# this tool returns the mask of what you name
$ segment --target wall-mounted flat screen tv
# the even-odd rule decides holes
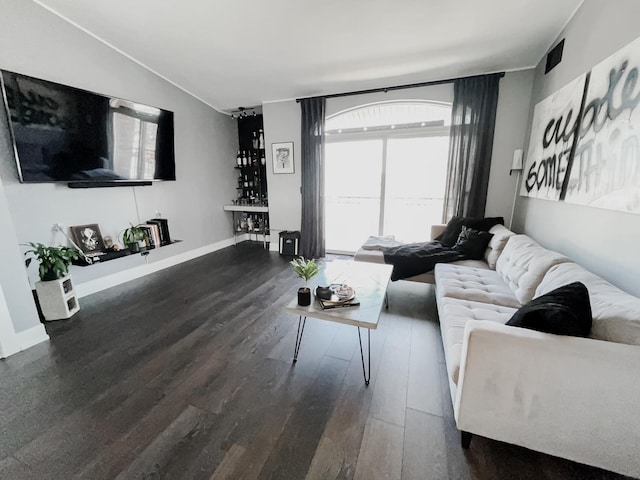
[[[28,183],[55,182],[120,182],[166,180],[175,180],[174,127],[172,112],[122,99],[103,95],[11,72],[2,71],[2,89],[17,158],[20,181]]]

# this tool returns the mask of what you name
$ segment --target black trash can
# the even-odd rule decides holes
[[[280,255],[287,256],[299,256],[300,231],[282,231],[279,235],[279,251]]]

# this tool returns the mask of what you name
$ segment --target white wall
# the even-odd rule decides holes
[[[6,302],[6,307],[11,316],[14,330],[18,332],[27,330],[39,324],[39,320],[27,276],[23,258],[19,245],[10,210],[7,203],[3,185],[0,178],[0,223],[2,227],[0,237],[0,258],[2,262],[0,269],[0,290],[4,291]],[[6,340],[7,332],[1,332],[4,337],[0,341]],[[6,318],[0,318],[0,323],[6,322]]]
[[[590,270],[629,292],[640,296],[640,284],[637,280],[640,268],[637,240],[640,229],[640,216],[565,203],[518,197],[515,225],[516,229],[530,235],[546,247],[562,252]],[[554,92],[616,51],[640,36],[640,3],[635,0],[617,0],[613,2],[603,2],[596,0],[585,0],[583,5],[557,39],[565,38],[563,61],[548,74],[544,74],[545,56],[536,68],[529,120],[530,125],[535,104]]]
[[[534,69],[508,73],[500,80],[500,92],[498,101],[491,167],[485,212],[486,216],[504,216],[506,226],[510,221],[518,174],[509,175],[513,157],[514,150],[524,148],[527,126],[527,120],[530,103]]]
[[[277,235],[280,230],[300,230],[301,220],[300,134],[301,120],[300,105],[293,101],[280,102],[263,104],[264,125],[267,149],[269,201],[272,232],[272,248],[277,250]],[[490,176],[486,212],[487,216],[503,216],[508,223],[510,217],[515,188],[516,176],[508,176],[514,149],[523,148],[533,77],[533,70],[519,72],[507,73],[501,81],[494,141],[492,166]],[[382,101],[419,99],[452,103],[453,99],[453,84],[443,84],[411,89],[360,95],[331,98],[327,100],[326,111],[327,116],[358,106]],[[295,173],[291,175],[273,175],[272,167],[271,142],[294,141],[295,159]]]
[[[4,0],[0,26],[0,43],[3,47],[0,68],[101,93],[160,107],[174,112],[177,181],[157,183],[149,187],[127,187],[81,190],[68,189],[65,185],[19,183],[4,109],[0,115],[0,178],[5,187],[0,190],[0,252],[3,266],[0,270],[0,285],[5,292],[7,304],[16,333],[26,330],[38,322],[18,243],[32,241],[50,244],[67,244],[63,235],[52,233],[52,224],[59,222],[66,226],[98,222],[103,234],[117,238],[127,225],[151,218],[159,211],[168,219],[172,236],[184,242],[157,250],[147,257],[137,255],[89,267],[72,267],[72,275],[76,284],[96,285],[108,275],[130,271],[145,264],[168,265],[172,259],[188,259],[190,252],[204,252],[210,245],[220,245],[232,236],[231,217],[221,210],[235,195],[235,174],[233,169],[237,139],[237,122],[212,109],[30,1]],[[31,283],[38,278],[35,264],[30,270]]]
[[[232,230],[230,216],[222,211],[222,205],[235,197],[235,177],[233,168],[237,141],[237,123],[195,99],[32,2],[10,0],[3,2],[3,13],[0,19],[0,42],[3,46],[0,68],[160,107],[174,112],[177,181],[156,183],[149,187],[127,187],[81,190],[68,189],[65,185],[43,184],[19,184],[14,157],[7,134],[6,117],[0,114],[0,176],[4,182],[7,200],[19,242],[67,243],[61,235],[54,237],[51,230],[53,223],[60,222],[67,226],[98,222],[103,234],[117,238],[128,225],[154,217],[157,210],[168,218],[172,236],[185,242],[155,251],[147,259],[137,256],[85,268],[73,267],[72,274],[77,284],[149,262],[154,262],[230,238]],[[32,280],[36,278],[35,269],[31,273]]]
[[[301,225],[301,116],[300,105],[294,101],[284,101],[286,102],[266,103],[262,105],[264,126],[267,168],[267,182],[268,190],[271,250],[278,251],[279,233],[286,230],[300,231]],[[273,143],[294,142],[294,174],[273,174],[273,159],[271,146]]]

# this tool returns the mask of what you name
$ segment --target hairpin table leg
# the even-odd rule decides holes
[[[294,353],[293,363],[297,362],[297,359],[304,330],[306,322],[306,317],[300,316],[299,317],[298,329],[297,331],[295,348]]]
[[[370,334],[371,330],[367,328],[368,358],[368,365],[365,369],[365,364],[361,336],[360,327],[358,327],[358,331],[360,347],[361,356],[365,385],[368,386],[370,381],[371,371],[371,367]]]

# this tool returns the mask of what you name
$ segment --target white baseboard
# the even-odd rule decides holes
[[[3,339],[2,345],[1,358],[5,358],[21,351],[25,350],[42,342],[50,340],[43,325],[39,324],[29,329],[16,333],[12,336]]]
[[[75,288],[78,299],[112,287],[156,272],[202,256],[230,246],[234,245],[234,239],[230,238],[215,243],[179,254],[162,260],[126,270],[83,283],[76,284]],[[249,239],[238,236],[237,241],[239,242]]]

